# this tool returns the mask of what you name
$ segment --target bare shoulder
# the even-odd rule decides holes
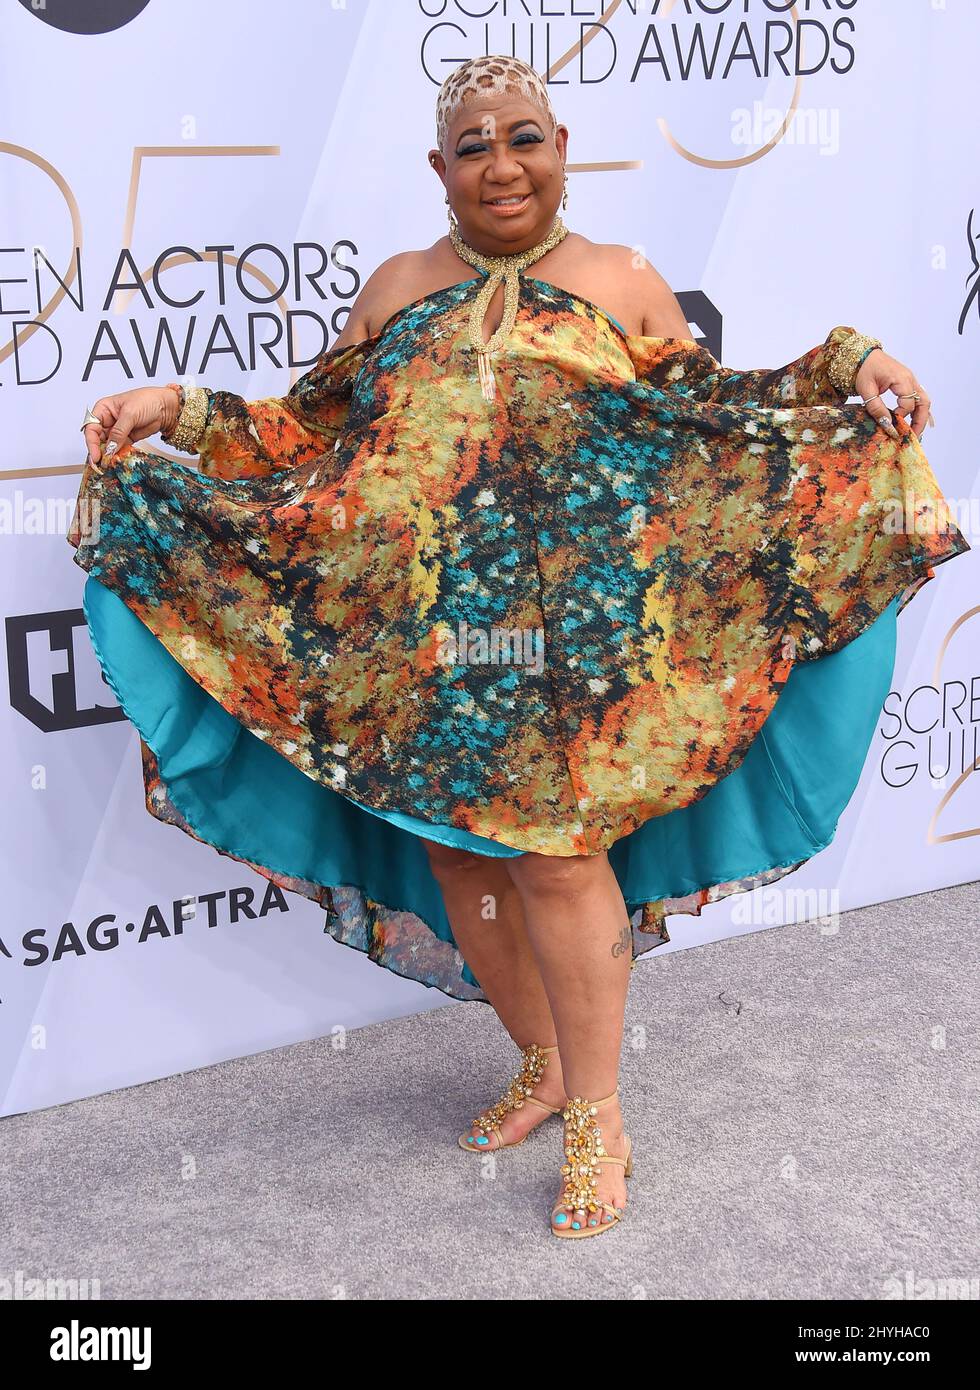
[[[667,281],[645,257],[641,249],[620,244],[594,242],[578,233],[569,233],[556,249],[542,258],[542,275],[572,293],[583,295],[616,317],[629,334],[657,337],[677,337],[694,341],[685,316]]]
[[[342,331],[334,343],[334,347],[348,346],[372,336],[380,330],[391,315],[426,292],[417,288],[424,284],[427,271],[428,253],[419,249],[395,253],[379,264],[366,280],[352,304]]]
[[[634,313],[642,317],[641,333],[645,336],[658,337],[675,337],[695,341],[684,313],[668,282],[639,249],[619,244],[601,244],[596,247],[599,252],[607,275],[625,301],[634,306]]]

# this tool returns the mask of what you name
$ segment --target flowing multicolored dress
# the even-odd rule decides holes
[[[397,311],[373,337],[325,353],[283,398],[250,401],[214,390],[197,462],[187,464],[132,446],[100,472],[86,466],[68,539],[87,578],[82,602],[103,674],[140,736],[147,810],[327,910],[326,931],[388,969],[464,1000],[486,999],[456,945],[422,837],[490,856],[608,854],[631,916],[634,958],[668,939],[663,917],[783,878],[829,844],[860,776],[893,671],[897,616],[941,563],[971,548],[957,527],[894,525],[910,494],[924,510],[946,505],[919,441],[902,418],[897,442],[829,382],[828,353],[846,327],[778,370],[726,370],[701,344],[629,334],[600,305],[522,274],[516,325],[495,359],[496,399],[484,400],[464,324],[481,274],[429,294]]]

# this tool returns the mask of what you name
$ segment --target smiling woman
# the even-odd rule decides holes
[[[92,640],[109,683],[141,736],[147,805],[152,814],[328,908],[327,931],[391,971],[493,1007],[523,1056],[512,1086],[458,1138],[469,1153],[512,1146],[564,1106],[566,1167],[549,1229],[567,1238],[605,1232],[621,1219],[632,1158],[616,1092],[630,964],[667,939],[664,917],[783,878],[827,845],[858,781],[893,670],[897,616],[942,563],[970,548],[961,532],[885,525],[906,495],[940,507],[943,499],[919,441],[929,401],[908,370],[848,325],[778,368],[730,371],[691,338],[676,300],[652,267],[635,268],[626,247],[592,244],[559,218],[567,138],[537,73],[511,58],[466,62],[441,88],[431,165],[447,190],[450,232],[427,249],[393,256],[367,282],[338,341],[283,398],[247,401],[227,389],[145,389],[98,402],[78,503],[98,503],[98,536],[71,527]],[[197,469],[130,446],[164,425],[164,439],[198,455]],[[915,393],[915,407],[885,411],[879,394],[889,382]],[[876,406],[847,402],[862,386]]]

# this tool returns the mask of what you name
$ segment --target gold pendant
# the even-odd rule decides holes
[[[494,350],[505,342],[514,326],[518,309],[519,293],[518,276],[564,239],[568,231],[560,217],[556,217],[548,236],[535,247],[513,255],[485,256],[464,242],[454,221],[450,219],[450,240],[461,260],[484,271],[486,277],[472,304],[468,328],[469,343],[478,355],[479,375],[482,397],[492,403],[496,395],[496,383],[490,359]],[[501,323],[486,344],[483,339],[483,324],[490,300],[501,281],[504,286],[504,311]]]
[[[496,384],[489,353],[480,350],[478,354],[479,376],[481,385],[482,397],[488,402],[493,402],[496,394]]]

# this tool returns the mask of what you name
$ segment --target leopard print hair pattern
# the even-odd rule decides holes
[[[519,94],[549,117],[553,132],[558,123],[545,83],[536,70],[519,59],[501,55],[491,55],[469,59],[451,73],[442,84],[437,98],[436,117],[438,148],[445,154],[449,126],[457,110],[471,95],[494,96],[507,91]]]

